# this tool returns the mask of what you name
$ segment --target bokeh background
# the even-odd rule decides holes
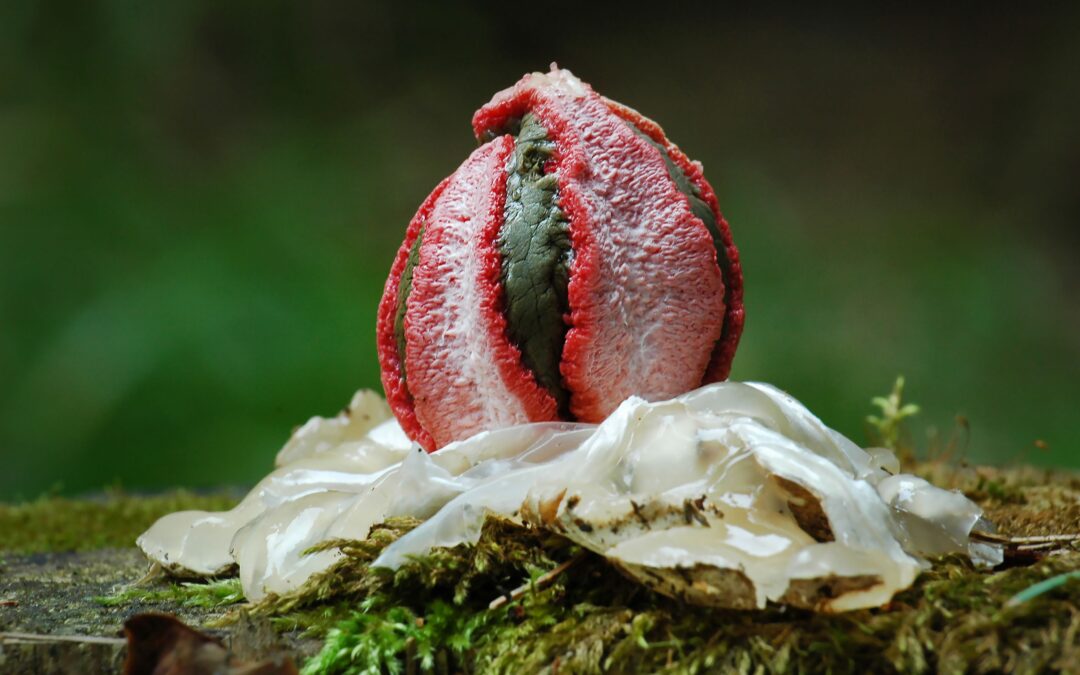
[[[687,153],[703,162],[743,254],[748,324],[732,376],[773,382],[803,400],[828,423],[864,443],[870,396],[885,393],[900,372],[923,412],[910,427],[920,446],[950,436],[959,414],[970,424],[969,459],[1080,466],[1080,13],[1076,10],[935,14],[804,11],[780,17],[680,5],[613,11],[549,5],[544,12],[507,5],[396,4],[82,0],[68,3],[3,3],[0,23],[0,499],[30,498],[50,489],[73,493],[119,484],[130,489],[252,483],[264,473],[294,424],[341,409],[357,387],[379,387],[373,336],[376,301],[407,221],[428,191],[475,147],[468,122],[474,109],[525,73],[558,60],[604,93],[658,120]]]

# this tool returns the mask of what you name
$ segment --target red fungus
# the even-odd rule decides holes
[[[531,73],[476,112],[472,126],[482,145],[427,198],[410,224],[387,281],[378,316],[379,357],[387,399],[407,434],[430,451],[484,430],[521,423],[567,419],[598,423],[629,395],[661,400],[727,377],[743,326],[742,278],[737,249],[702,170],[666,138],[659,126],[631,109],[602,97],[567,71],[554,68],[548,74]]]

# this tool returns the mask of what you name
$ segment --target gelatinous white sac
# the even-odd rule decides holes
[[[912,583],[930,555],[959,551],[984,566],[1001,563],[1001,550],[969,540],[970,531],[981,522],[981,509],[961,494],[940,489],[919,478],[898,473],[896,457],[884,449],[864,450],[829,428],[789,395],[767,384],[727,382],[709,385],[667,401],[649,402],[632,396],[600,425],[568,423],[529,424],[478,434],[428,455],[406,438],[381,398],[372,392],[358,392],[347,411],[332,419],[314,418],[296,431],[277,457],[277,467],[237,507],[226,513],[180,512],[162,518],[137,540],[145,555],[176,575],[209,576],[237,568],[248,599],[291,591],[341,556],[335,550],[304,554],[313,545],[334,538],[363,539],[373,525],[391,516],[414,516],[426,522],[386,548],[374,564],[393,568],[433,547],[476,541],[488,512],[519,518],[559,532],[606,558],[625,574],[662,593],[694,603],[737,608],[763,607],[769,601],[830,612],[882,605]]]

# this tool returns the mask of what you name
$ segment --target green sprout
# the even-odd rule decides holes
[[[884,447],[894,451],[898,449],[902,424],[904,420],[917,414],[920,410],[918,405],[911,403],[903,403],[902,397],[905,381],[903,376],[898,376],[888,397],[874,397],[871,402],[881,410],[881,416],[870,415],[865,419],[874,427]]]

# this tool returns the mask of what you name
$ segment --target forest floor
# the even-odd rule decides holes
[[[221,510],[236,502],[237,493],[138,496],[115,492],[89,499],[48,497],[29,503],[0,506],[0,672],[118,672],[124,658],[121,624],[136,613],[164,611],[220,640],[244,663],[286,654],[307,672],[843,672],[1079,672],[1080,665],[1080,546],[1073,544],[1053,552],[1016,552],[1001,569],[976,569],[960,557],[943,558],[885,607],[832,616],[771,606],[761,611],[729,611],[686,606],[622,579],[601,557],[583,553],[567,540],[492,517],[478,545],[439,550],[391,575],[366,566],[384,546],[417,523],[398,519],[375,529],[365,542],[335,542],[345,554],[343,562],[292,596],[246,605],[235,578],[191,585],[161,578],[138,584],[148,567],[132,541],[161,514],[184,509]],[[906,469],[975,499],[1004,535],[1025,537],[1080,533],[1080,478],[1076,474],[1021,466],[1001,470],[939,459],[907,464]],[[489,603],[520,584],[573,560],[553,581],[493,610]]]

